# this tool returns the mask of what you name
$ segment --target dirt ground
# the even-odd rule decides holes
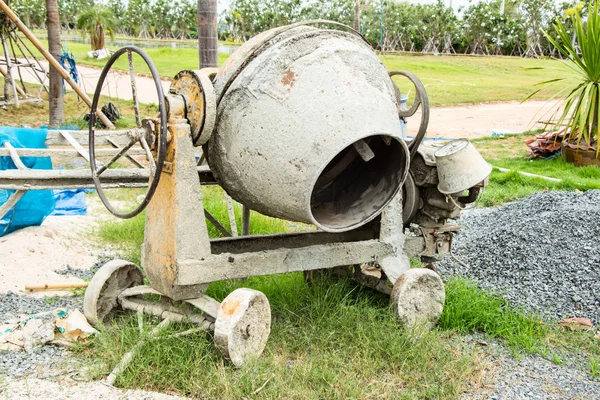
[[[34,284],[84,282],[76,277],[62,275],[54,272],[68,267],[86,270],[92,267],[97,261],[101,251],[90,238],[90,234],[99,221],[109,217],[97,202],[88,202],[88,214],[83,216],[48,216],[42,226],[25,228],[7,235],[0,238],[0,293],[12,292],[38,297],[69,294],[69,291],[58,291],[26,292],[24,288],[28,284]]]
[[[22,379],[16,379],[10,378],[0,386],[0,395],[6,392],[7,399],[16,400],[45,400],[68,399],[76,400],[85,399],[120,400],[126,399],[131,400],[165,400],[184,399],[183,397],[139,390],[122,390],[105,384],[101,382],[78,382],[67,377],[60,377],[56,380],[32,378]]]
[[[431,109],[430,121],[427,132],[427,138],[444,138],[448,139],[463,138],[473,139],[490,136],[494,133],[498,134],[507,133],[520,133],[531,130],[544,128],[545,124],[551,117],[556,104],[542,101],[529,101],[523,104],[514,101],[505,103],[479,104],[445,107],[436,107]],[[418,121],[413,124],[409,120],[409,132],[416,130],[412,125],[418,125]],[[419,116],[415,115],[415,119]]]

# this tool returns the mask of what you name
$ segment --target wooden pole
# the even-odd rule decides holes
[[[72,79],[53,56],[48,52],[35,36],[23,23],[18,17],[4,1],[0,0],[0,9],[6,14],[9,19],[13,21],[18,28],[31,42],[40,52],[54,69],[59,72],[62,77],[83,100],[90,108],[92,103],[90,99]],[[96,113],[101,121],[110,129],[115,129],[114,124],[98,109]]]
[[[1,74],[6,78],[8,73],[4,67],[0,66],[0,74]],[[26,96],[26,94],[20,86],[16,86],[16,88],[17,92],[23,96]]]
[[[53,284],[43,284],[35,285],[31,284],[25,286],[25,289],[29,291],[50,290],[61,290],[68,289],[85,288],[88,286],[88,282],[84,282],[82,283],[75,283]]]

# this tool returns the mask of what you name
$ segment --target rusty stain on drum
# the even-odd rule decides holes
[[[287,70],[283,72],[281,81],[284,86],[289,86],[289,88],[293,87],[294,83],[295,83],[296,75],[294,71],[290,68],[287,69]]]

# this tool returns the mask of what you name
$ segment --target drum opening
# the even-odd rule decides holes
[[[315,225],[327,231],[343,231],[357,227],[375,218],[396,194],[406,177],[408,166],[408,153],[406,145],[398,139],[385,135],[375,135],[360,140],[342,150],[322,171],[313,188],[311,196],[311,212]]]

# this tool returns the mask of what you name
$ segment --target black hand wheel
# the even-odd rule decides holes
[[[89,147],[91,172],[95,187],[105,207],[114,215],[121,218],[132,218],[144,210],[154,194],[160,179],[165,159],[167,142],[167,114],[164,94],[159,75],[152,61],[144,51],[134,46],[125,46],[114,53],[104,67],[100,75],[91,106],[89,125]],[[97,112],[102,93],[111,90],[106,81],[111,68],[123,54],[127,54],[134,119],[136,127],[115,133],[119,141],[111,139],[111,134],[97,130]],[[144,72],[150,71],[158,98],[158,118],[142,121],[136,83],[136,76],[133,65],[134,55],[146,64]],[[133,207],[129,206],[127,211],[118,210],[111,202],[104,189],[120,187],[147,187],[145,194],[139,194],[137,202]],[[137,166],[136,170],[115,168],[122,163],[115,163],[124,157]],[[118,84],[118,80],[124,77],[121,73],[110,78]],[[145,110],[157,110],[146,104],[142,104]],[[135,159],[136,156],[145,156],[145,160]],[[149,171],[149,179],[144,170]]]
[[[389,71],[390,78],[397,76],[403,76],[411,82],[415,90],[414,100],[411,106],[408,110],[402,109],[401,104],[400,91],[394,82],[398,104],[398,116],[405,121],[408,118],[412,117],[421,106],[421,118],[418,131],[413,140],[407,144],[410,152],[411,161],[416,154],[418,148],[424,139],[425,137],[429,119],[429,106],[428,97],[424,86],[420,80],[412,73],[404,71]]]

